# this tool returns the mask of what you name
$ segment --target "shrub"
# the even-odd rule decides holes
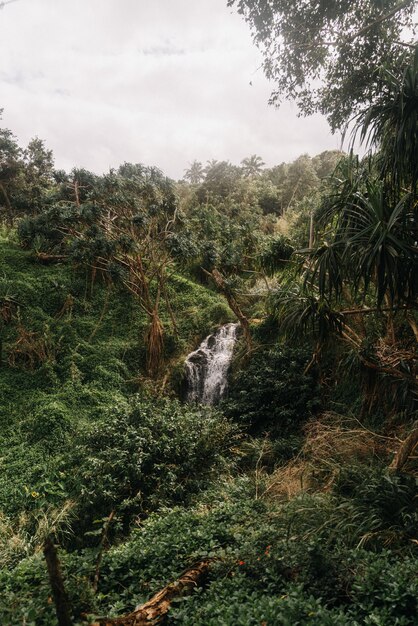
[[[315,537],[329,545],[337,544],[351,547],[364,546],[371,550],[379,550],[388,545],[405,549],[412,548],[412,541],[416,536],[418,529],[418,513],[416,493],[416,482],[413,477],[383,473],[380,468],[353,467],[344,470],[334,486],[334,494],[302,494],[290,500],[282,511],[281,520],[282,529],[303,543]],[[270,485],[268,494],[273,495]]]
[[[236,371],[230,386],[229,396],[224,406],[226,414],[237,421],[246,425],[252,434],[267,431],[274,436],[297,432],[302,424],[317,410],[320,404],[319,387],[315,373],[311,368],[310,373],[303,373],[312,356],[308,349],[277,345],[267,350],[259,350],[252,358],[248,366],[244,370]]]
[[[49,451],[56,451],[57,447],[62,448],[68,440],[69,435],[73,430],[72,422],[67,407],[61,402],[52,398],[46,398],[42,404],[36,407],[27,421],[25,425],[28,432],[28,441],[30,444],[39,443]]]
[[[369,547],[380,548],[384,545],[411,545],[418,532],[418,517],[417,484],[415,478],[407,475],[386,473],[365,469],[355,472],[346,471],[337,483],[335,490],[338,494],[346,494],[346,497],[338,500],[330,520],[346,537],[347,543],[360,543]]]
[[[356,573],[350,589],[351,608],[347,612],[364,624],[379,624],[383,626],[402,625],[412,625],[418,622],[418,561],[413,558],[396,559],[388,550],[378,554],[362,554],[359,560],[354,553],[350,563],[355,569]]]
[[[155,400],[137,397],[119,407],[106,410],[100,420],[84,430],[75,443],[75,447],[68,460],[68,464],[74,466],[73,490],[80,503],[80,515],[83,527],[93,519],[109,514],[115,507],[126,520],[133,514],[142,514],[158,507],[187,501],[191,495],[208,485],[211,478],[224,467],[225,453],[234,441],[234,428],[220,415],[205,407],[190,407],[168,399]]]

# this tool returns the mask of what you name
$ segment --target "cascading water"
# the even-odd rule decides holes
[[[216,404],[225,393],[227,385],[227,376],[233,353],[234,346],[237,336],[238,324],[232,323],[223,326],[214,334],[207,337],[194,352],[187,357],[185,364],[188,389],[186,397],[186,401],[211,405]]]

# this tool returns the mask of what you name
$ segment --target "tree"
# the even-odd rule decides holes
[[[53,153],[45,147],[44,141],[36,137],[31,140],[25,149],[20,148],[13,133],[7,129],[0,129],[0,208],[4,207],[9,224],[12,224],[14,219],[17,215],[38,213],[44,209],[53,195],[55,183],[53,165]]]
[[[418,294],[418,268],[416,191],[418,175],[417,157],[418,141],[418,47],[412,62],[405,70],[401,80],[397,80],[387,72],[381,96],[359,119],[362,141],[366,140],[379,150],[377,159],[382,165],[376,181],[368,167],[362,169],[352,157],[341,164],[336,177],[336,189],[325,201],[320,217],[325,228],[332,224],[332,241],[314,252],[313,274],[318,273],[320,294],[341,295],[343,278],[348,279],[356,292],[362,287],[365,294],[373,286],[379,308],[385,299],[390,308],[396,305],[416,305]]]
[[[9,129],[0,129],[0,207],[4,205],[9,223],[13,222],[14,214],[10,197],[10,190],[23,166],[22,159],[22,151],[19,147],[13,134]]]
[[[99,270],[112,279],[118,279],[135,298],[148,320],[145,339],[146,349],[146,372],[151,375],[157,375],[162,360],[164,328],[160,316],[161,301],[165,301],[175,332],[177,329],[166,286],[169,268],[172,264],[169,242],[173,232],[177,214],[177,199],[172,181],[164,176],[158,168],[126,163],[117,170],[111,172],[97,180],[89,202],[79,207],[81,213],[93,213],[94,223],[81,231],[79,227],[72,232],[80,259],[90,264],[94,272]]]
[[[53,170],[54,162],[52,150],[47,149],[43,140],[36,137],[31,139],[26,149],[23,150],[23,156],[24,166],[22,170],[22,179],[20,187],[16,195],[16,202],[17,208],[21,211],[32,213],[40,212],[45,206],[47,199],[48,193],[54,181],[53,174]]]
[[[216,159],[211,159],[207,161],[204,170],[205,176],[209,170],[219,163],[220,162]]]
[[[337,150],[326,150],[312,158],[312,163],[314,168],[319,179],[322,180],[332,175],[338,163],[344,156],[344,152]]]
[[[241,169],[227,161],[213,161],[206,169],[206,176],[204,181],[198,191],[198,196],[201,201],[204,201],[208,198],[218,197],[219,198],[224,198],[233,192],[236,187],[238,180],[242,177]]]
[[[401,306],[415,301],[418,294],[418,267],[416,241],[415,212],[410,202],[410,194],[403,194],[395,203],[385,192],[385,187],[382,182],[367,178],[363,182],[354,165],[349,173],[353,178],[347,177],[338,182],[334,194],[327,198],[319,216],[319,223],[330,236],[312,253],[311,262],[307,271],[310,281],[317,280],[320,295],[339,298],[343,295],[343,283],[347,282],[355,294],[365,295],[370,292],[376,297],[376,304],[379,308],[384,301],[391,306]]]
[[[294,161],[288,166],[286,180],[282,195],[282,199],[285,208],[289,208],[293,203],[315,192],[319,188],[320,182],[315,170],[312,160],[308,154],[303,154]]]
[[[324,340],[331,334],[339,336],[365,371],[365,408],[370,411],[377,397],[386,411],[413,411],[416,400],[416,342],[418,338],[416,315],[418,304],[418,266],[416,190],[417,180],[416,153],[418,142],[418,99],[415,95],[418,78],[418,52],[410,66],[405,70],[402,80],[395,80],[392,74],[387,74],[381,97],[359,117],[361,137],[378,150],[362,161],[351,155],[340,162],[331,180],[329,192],[316,212],[317,244],[300,252],[299,283],[294,280],[286,287],[280,287],[274,297],[273,309],[282,327],[293,333],[311,328],[319,339],[312,362],[316,360],[325,345]]]
[[[387,71],[382,72],[382,87],[381,92],[370,108],[360,114],[357,121],[357,131],[360,131],[360,138],[379,151],[378,160],[381,167],[381,175],[393,189],[396,196],[402,188],[408,189],[415,197],[417,192],[418,176],[418,130],[417,126],[418,106],[418,47],[416,47],[411,64],[404,71],[402,76],[398,77]]]
[[[380,90],[380,78],[377,69],[384,65],[396,76],[400,76],[411,55],[410,45],[405,40],[405,33],[413,24],[413,13],[418,3],[414,0],[329,0],[322,2],[306,0],[228,0],[228,6],[235,6],[250,25],[255,41],[264,54],[264,70],[268,78],[276,83],[277,89],[271,94],[271,103],[280,104],[283,97],[296,100],[302,114],[308,115],[318,111],[326,115],[333,131],[347,122],[351,115],[373,100]]]
[[[91,172],[82,168],[73,168],[69,176],[64,182],[61,191],[63,199],[73,202],[78,206],[89,199],[92,196],[99,185],[100,178]]]
[[[252,177],[260,175],[263,167],[265,164],[262,159],[262,158],[254,154],[246,158],[241,161],[242,171],[243,169],[244,176],[248,177]]]
[[[202,163],[196,160],[191,163],[189,168],[185,170],[184,179],[189,181],[192,184],[198,184],[204,179],[205,175]]]

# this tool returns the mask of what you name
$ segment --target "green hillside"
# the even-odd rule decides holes
[[[408,43],[381,68],[372,55],[359,89],[341,112],[332,108],[332,92],[322,92],[322,106],[335,124],[361,108],[354,131],[370,150],[364,157],[330,150],[267,168],[256,154],[235,165],[228,161],[192,162],[181,181],[170,180],[158,168],[127,162],[101,176],[77,167],[68,173],[54,168],[53,155],[38,138],[22,149],[9,129],[0,129],[0,626],[140,626],[162,624],[200,626],[412,626],[418,624],[417,375],[418,307],[418,49]],[[282,3],[230,2],[237,4],[262,39],[281,32]],[[354,37],[368,41],[389,17],[365,11],[370,3],[334,7],[326,19],[341,28],[340,12],[362,28]],[[297,24],[302,6],[318,19],[328,3],[288,3],[290,24]],[[341,71],[337,58],[307,58],[315,81],[324,67]],[[288,71],[296,72],[296,90],[308,108],[315,104],[301,86],[298,61]],[[209,380],[219,395],[186,394],[198,379],[198,392]],[[337,73],[340,100],[350,85],[345,72]],[[186,376],[185,360],[192,353],[199,377]],[[313,34],[323,37],[322,18],[312,23]],[[351,46],[351,37],[325,45]],[[390,18],[412,3],[402,3],[388,14]],[[224,368],[212,366],[219,354]]]

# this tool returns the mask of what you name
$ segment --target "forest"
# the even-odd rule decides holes
[[[23,147],[12,131],[0,125],[0,620],[1,626],[142,626],[149,624],[224,626],[406,626],[418,623],[418,455],[417,354],[418,328],[418,49],[412,45],[385,46],[411,18],[414,2],[362,3],[384,13],[349,13],[355,3],[329,2],[329,14],[308,20],[312,38],[321,32],[322,42],[299,57],[298,25],[307,3],[228,0],[251,25],[257,44],[264,46],[265,70],[278,86],[274,101],[285,86],[305,114],[320,109],[334,128],[348,126],[351,139],[346,150],[327,150],[268,168],[258,154],[245,155],[238,165],[226,160],[188,163],[181,180],[170,179],[156,166],[127,162],[101,175],[76,166],[69,172],[55,168],[53,153],[38,136]],[[226,324],[237,330],[219,393],[212,403],[192,394],[186,361],[204,348],[208,353]],[[323,53],[335,23],[350,32],[330,58]],[[300,87],[299,72],[316,77],[322,67],[326,81],[320,92]],[[363,62],[356,79],[347,69],[347,50],[355,47]],[[279,55],[276,42],[281,36],[286,54]]]

